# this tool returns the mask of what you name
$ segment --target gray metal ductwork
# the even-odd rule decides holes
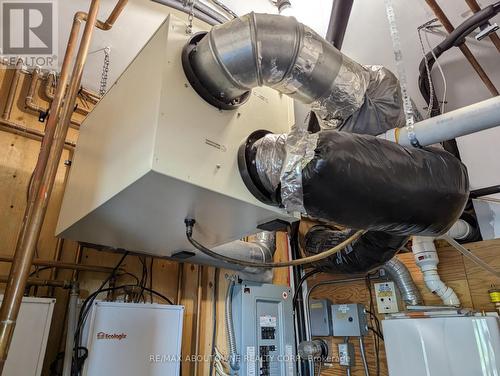
[[[423,304],[423,300],[419,290],[415,284],[411,275],[409,271],[405,265],[398,259],[395,257],[383,264],[383,268],[391,279],[395,282],[402,296],[402,298],[407,305],[419,305]]]
[[[272,262],[276,247],[276,234],[273,232],[263,231],[254,235],[255,239],[249,242],[239,240],[224,244],[213,248],[213,251],[225,256],[244,261],[249,261],[257,263],[264,262]],[[211,258],[206,262],[213,266],[217,266],[223,268],[238,271],[238,275],[242,279],[265,283],[272,283],[273,273],[271,269],[254,268],[250,267],[244,267],[237,265],[230,265],[224,262]],[[203,263],[205,260],[205,256],[201,256],[197,261]]]
[[[465,166],[450,154],[434,149],[407,148],[373,137],[388,129],[404,125],[401,95],[397,79],[384,67],[364,67],[350,59],[309,28],[290,17],[252,13],[215,27],[208,34],[195,36],[186,46],[183,56],[184,68],[194,87],[206,100],[225,109],[240,105],[247,99],[252,88],[259,86],[267,86],[311,106],[321,121],[323,130],[313,134],[297,127],[284,136],[262,131],[252,133],[240,149],[238,157],[240,172],[247,188],[262,202],[285,207],[288,212],[299,212],[347,227],[384,232],[400,236],[417,234],[434,236],[446,232],[462,213],[468,194],[469,185]],[[335,128],[346,132],[331,131]]]
[[[242,96],[253,88],[259,86],[269,86],[302,102],[310,105],[319,117],[330,126],[337,126],[352,115],[364,102],[366,93],[372,74],[369,69],[362,66],[344,55],[310,28],[298,22],[294,18],[275,15],[250,13],[244,16],[214,27],[197,45],[191,56],[192,67],[198,79],[213,96],[226,103],[238,102]],[[396,115],[399,119],[399,110]]]

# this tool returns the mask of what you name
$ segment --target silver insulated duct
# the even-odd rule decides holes
[[[423,300],[419,290],[415,284],[411,275],[405,264],[400,261],[396,256],[390,260],[386,262],[382,268],[383,268],[388,275],[396,284],[401,294],[402,298],[406,304],[411,306],[423,304]]]
[[[246,98],[251,89],[258,86],[269,86],[304,103],[309,104],[325,125],[331,127],[338,126],[360,108],[364,102],[365,94],[371,81],[380,74],[380,68],[365,68],[344,55],[310,28],[298,22],[294,18],[275,15],[251,13],[215,27],[200,40],[196,42],[196,48],[191,52],[190,61],[192,70],[203,87],[213,96],[223,103],[237,105]],[[394,113],[395,120],[400,119],[400,107]]]

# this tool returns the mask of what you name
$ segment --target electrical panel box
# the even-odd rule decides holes
[[[39,376],[42,372],[47,343],[50,329],[55,299],[45,298],[41,298],[23,297],[22,302],[8,356],[2,374],[4,376]],[[1,296],[0,301],[3,300],[3,296]]]
[[[398,302],[397,301],[396,288],[394,282],[389,281],[387,282],[375,283],[374,286],[377,305],[377,309],[379,314],[391,313],[395,313],[399,312]]]
[[[365,309],[362,304],[336,304],[332,306],[333,336],[340,337],[358,337],[368,335],[368,326]]]
[[[185,20],[169,16],[100,101],[82,124],[60,212],[57,229],[58,236],[78,241],[167,257],[182,251],[193,251],[194,255],[190,261],[209,263],[211,259],[195,250],[186,239],[184,219],[190,217],[196,220],[194,238],[209,248],[258,232],[258,226],[275,221],[292,222],[298,220],[283,209],[263,204],[247,189],[240,175],[237,158],[238,148],[252,132],[262,128],[274,133],[287,133],[294,122],[293,100],[270,88],[255,88],[246,103],[236,110],[219,110],[202,99],[190,85],[182,66],[182,50],[191,35],[187,35]]]
[[[248,376],[296,376],[295,335],[291,292],[288,287],[244,281],[235,285],[233,292],[233,319],[238,353],[240,357],[240,368],[237,374]]]
[[[146,304],[103,302],[95,302],[93,306],[84,331],[87,339],[88,357],[85,361],[83,375],[88,376],[104,375],[109,376],[134,376],[138,375],[159,376],[175,376],[180,374],[181,347],[184,307],[159,304]]]
[[[309,314],[311,330],[311,336],[333,336],[332,319],[332,312],[331,307],[332,303],[327,299],[320,299],[316,300],[312,299],[309,303]]]

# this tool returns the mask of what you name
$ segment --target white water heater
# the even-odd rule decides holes
[[[387,356],[388,367],[390,376],[498,376],[500,372],[500,330],[498,317],[492,316],[479,316],[465,317],[456,317],[409,318],[387,319],[382,321],[385,347]]]
[[[253,90],[247,103],[236,109],[220,110],[202,99],[192,87],[184,72],[181,59],[182,51],[191,35],[186,34],[186,21],[169,16],[147,43],[106,95],[82,124],[57,227],[58,236],[84,242],[163,256],[194,248],[186,241],[184,218],[189,217],[196,219],[194,238],[210,247],[238,239],[258,231],[257,226],[278,220],[289,222],[296,219],[281,209],[263,204],[253,196],[243,183],[238,167],[237,156],[239,146],[254,131],[262,129],[277,133],[288,132],[294,121],[293,100],[269,88],[260,88]]]
[[[88,376],[104,375],[109,376],[136,376],[140,375],[157,376],[178,376],[180,373],[183,320],[184,307],[160,304],[144,304],[109,302],[95,302],[93,306],[84,331],[85,345],[88,350],[88,357],[85,361],[83,375]]]

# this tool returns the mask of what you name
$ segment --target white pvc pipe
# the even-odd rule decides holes
[[[75,282],[72,287],[69,300],[68,307],[67,321],[66,338],[64,357],[63,364],[63,369],[62,376],[72,376],[72,371],[73,353],[75,342],[74,344],[74,339],[78,318],[78,310],[79,288],[77,283]]]
[[[445,305],[452,306],[460,306],[460,301],[453,289],[449,287],[440,279],[437,268],[439,260],[433,237],[426,237],[414,236],[412,239],[412,248],[417,266],[421,269],[424,281],[428,289],[434,294],[438,295],[442,300]]]
[[[414,133],[416,138],[421,146],[427,146],[484,130],[498,126],[500,126],[500,95],[490,99],[473,104],[447,113],[418,122],[414,126]],[[408,127],[391,129],[378,137],[392,141],[404,146],[411,146]]]
[[[471,226],[465,221],[461,219],[459,219],[450,229],[447,233],[451,238],[458,240],[462,240],[466,238],[471,234],[472,230]]]

